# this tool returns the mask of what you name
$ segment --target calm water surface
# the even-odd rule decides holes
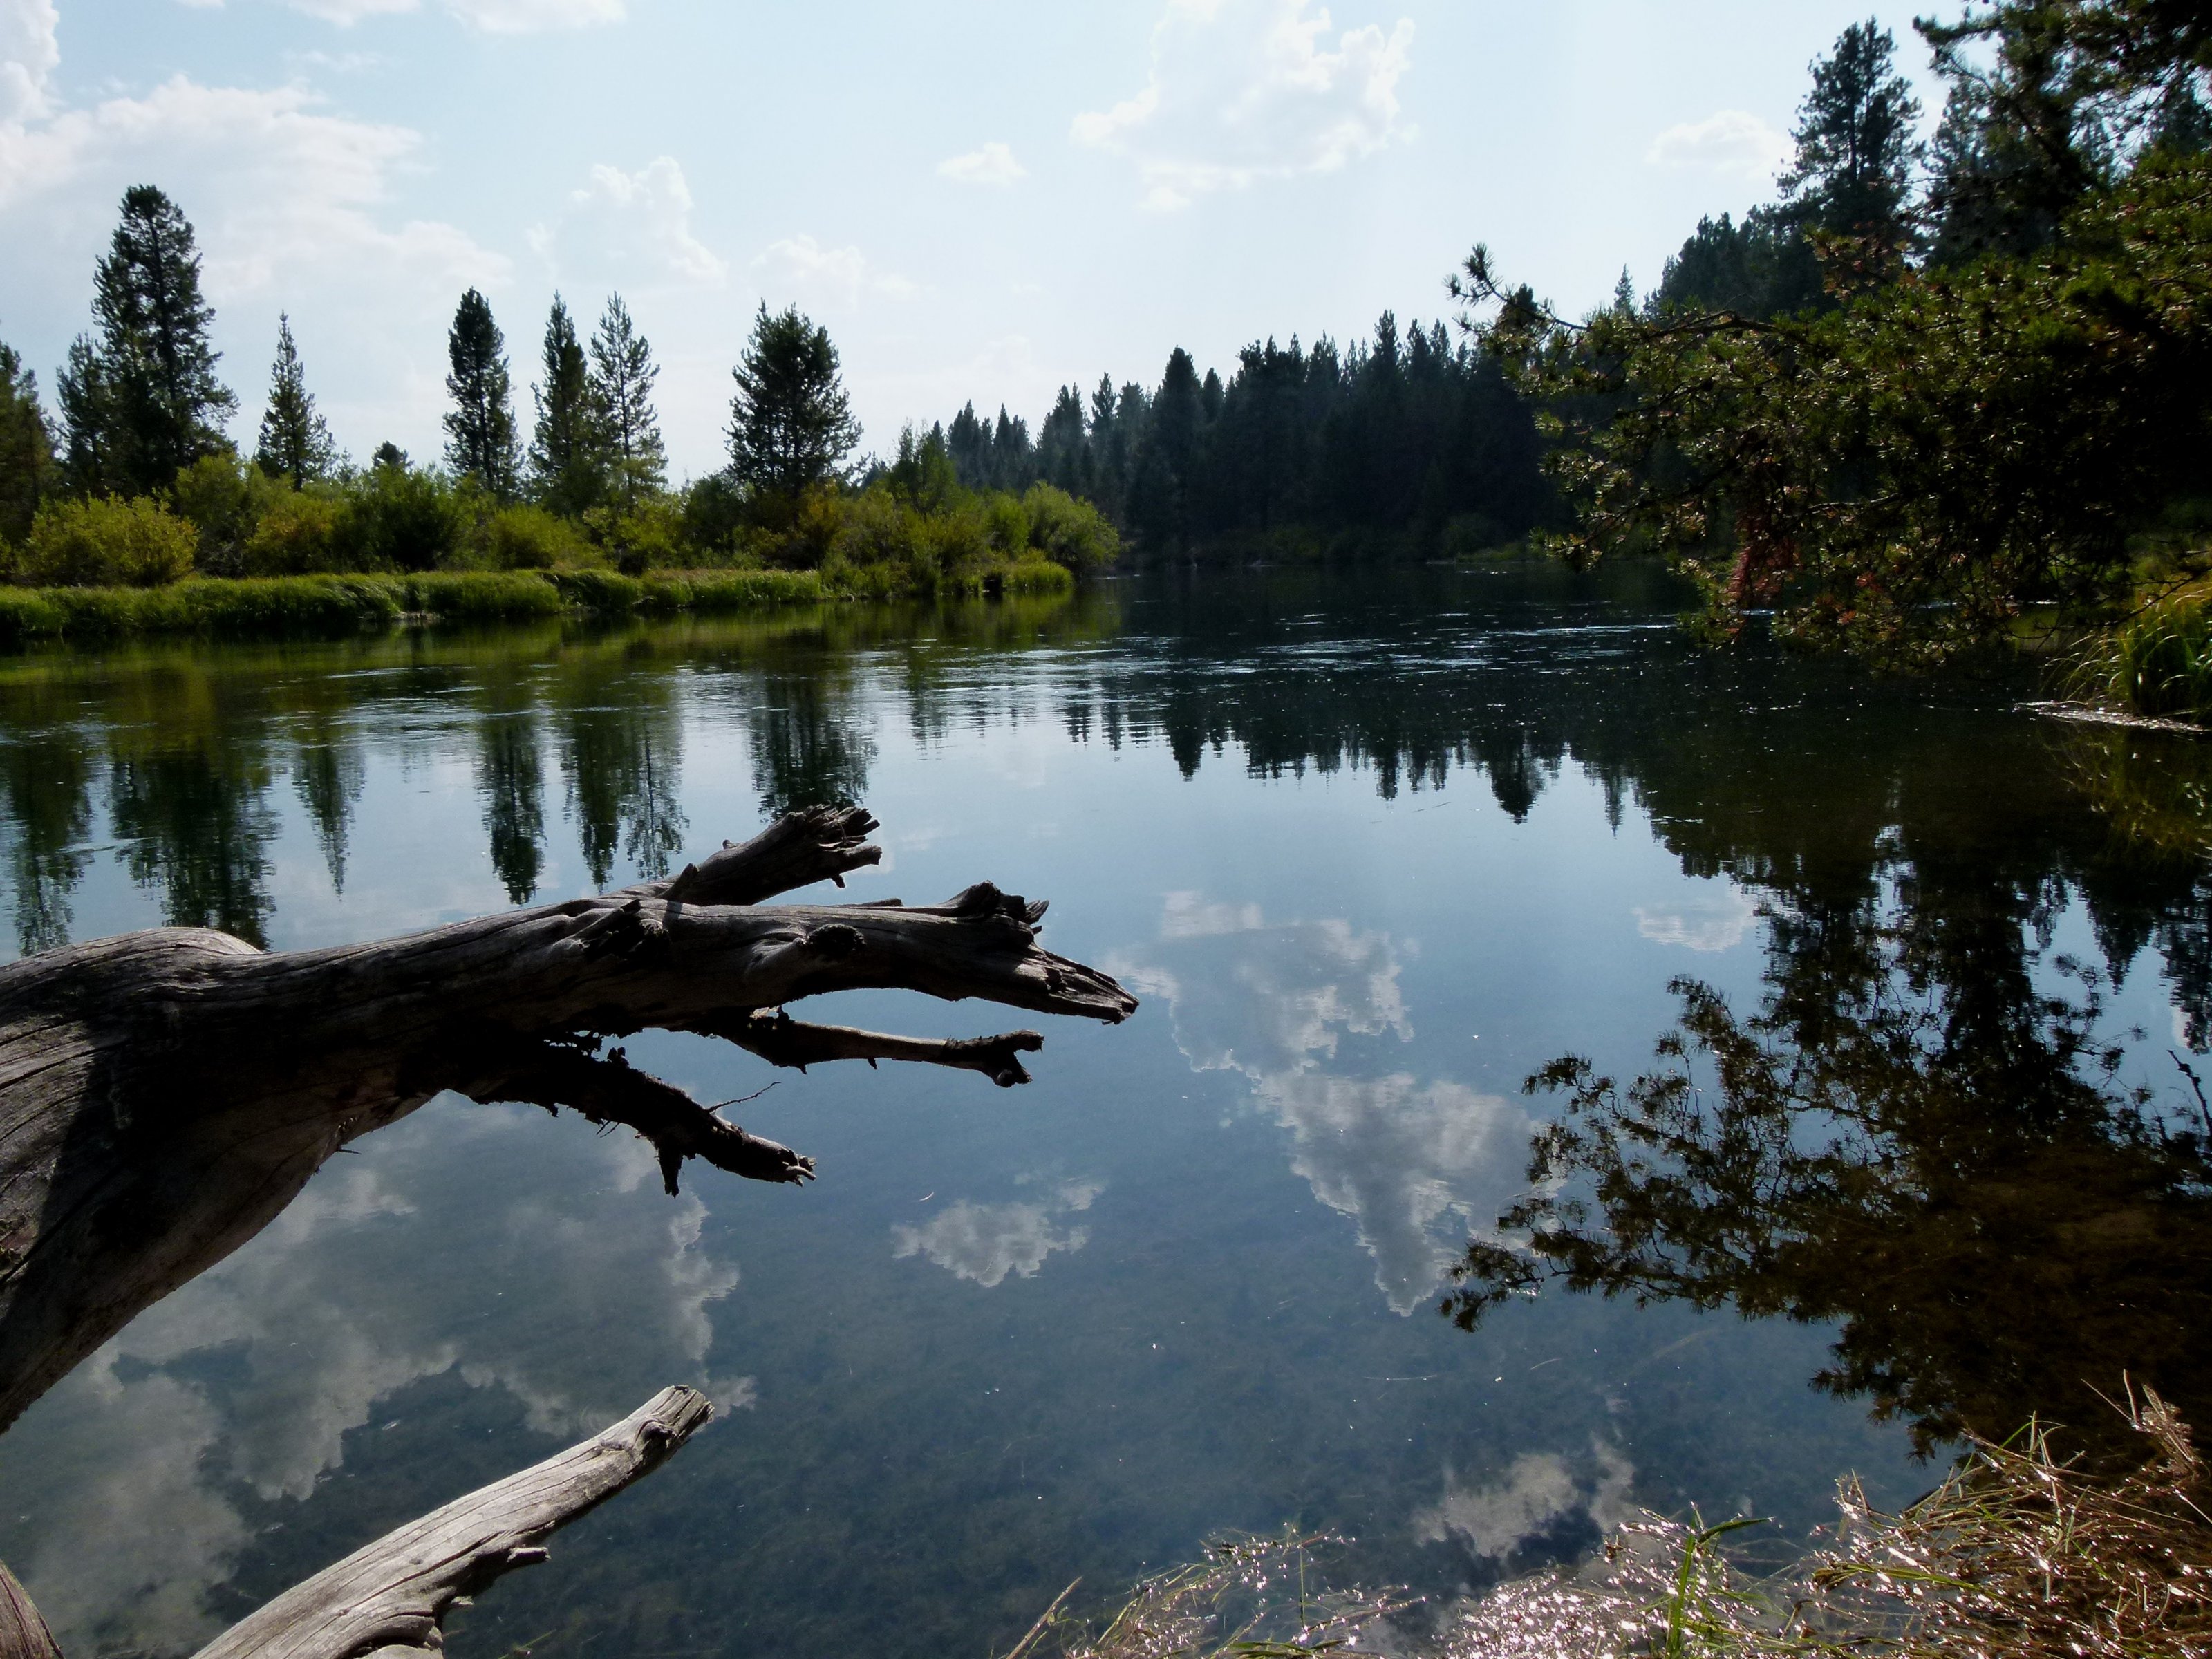
[[[1840,1473],[1898,1502],[1932,1483],[1911,1437],[1990,1431],[2128,1366],[2192,1403],[2204,1393],[2203,1165],[2181,1060],[2212,1030],[2203,760],[2188,740],[2068,727],[2022,710],[2010,682],[1879,683],[1836,664],[1697,655],[1669,627],[1669,593],[1534,572],[1424,572],[1123,581],[1056,607],[828,616],[0,661],[5,904],[21,950],[167,921],[217,924],[280,949],[378,936],[666,872],[794,802],[859,798],[882,818],[885,860],[851,896],[935,901],[981,878],[1054,902],[1045,942],[1119,974],[1146,1001],[1123,1028],[1052,1027],[1029,1089],[886,1067],[782,1074],[702,1039],[642,1036],[633,1057],[711,1101],[775,1085],[743,1121],[817,1157],[817,1185],[773,1189],[696,1169],[672,1201],[640,1143],[533,1110],[441,1100],[331,1164],[276,1227],[132,1325],[0,1438],[0,1546],[75,1655],[179,1651],[386,1528],[543,1455],[680,1380],[732,1408],[663,1471],[557,1540],[553,1565],[507,1578],[456,1624],[460,1652],[624,1655],[1001,1651],[1071,1577],[1103,1593],[1230,1528],[1335,1528],[1357,1540],[1347,1570],[1445,1595],[1584,1551],[1637,1507],[1771,1515],[1786,1543],[1824,1518]],[[1464,1333],[1437,1311],[1466,1249],[1528,1191],[1530,1138],[1565,1107],[1523,1079],[1569,1051],[1626,1082],[1683,1015],[1683,975],[1720,992],[1782,1070],[1697,1097],[1752,1139],[1734,1169],[1826,1158],[1796,1184],[1700,1176],[1658,1193],[1644,1252],[1601,1281],[1632,1294],[1514,1297]],[[817,1004],[817,1017],[942,1036],[1030,1024],[981,1006],[858,994]],[[2115,1069],[2107,1090],[2057,1097],[2075,1009],[2094,995]]]

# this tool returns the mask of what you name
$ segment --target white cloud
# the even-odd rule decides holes
[[[963,1279],[993,1289],[1010,1275],[1033,1278],[1050,1253],[1079,1251],[1088,1243],[1088,1228],[1077,1226],[1060,1232],[1054,1224],[1064,1214],[1087,1210],[1103,1187],[1093,1182],[1066,1182],[1043,1201],[981,1204],[964,1200],[953,1203],[924,1226],[894,1226],[894,1259],[919,1255]]]
[[[52,246],[55,230],[88,210],[105,219],[122,190],[159,164],[198,229],[210,295],[217,301],[272,290],[280,279],[309,269],[353,276],[365,287],[386,291],[394,281],[437,290],[503,278],[507,263],[450,225],[417,221],[387,228],[370,212],[389,197],[391,174],[420,147],[417,135],[401,126],[362,122],[319,112],[313,94],[297,87],[263,91],[204,86],[179,75],[141,98],[118,98],[27,125],[0,127],[0,223],[17,248]]]
[[[827,247],[807,234],[773,242],[752,264],[768,281],[805,296],[833,300],[851,307],[868,295],[894,299],[910,298],[918,292],[916,285],[903,276],[875,269],[856,246]]]
[[[1200,193],[1247,187],[1256,181],[1334,171],[1406,136],[1395,89],[1407,66],[1413,25],[1401,18],[1386,36],[1379,24],[1343,31],[1329,46],[1330,15],[1308,0],[1171,0],[1153,31],[1151,70],[1145,88],[1108,110],[1079,114],[1071,131],[1076,143],[1133,159],[1147,189],[1146,205],[1164,210],[1183,207]]]
[[[626,15],[625,0],[445,0],[445,10],[485,33],[519,33],[585,27],[622,21]],[[342,26],[350,26],[372,17],[411,12],[419,9],[420,0],[289,0],[295,10]]]
[[[1759,911],[1754,902],[1724,879],[1698,884],[1693,892],[1668,908],[1634,906],[1639,935],[1654,942],[1680,946],[1704,953],[1731,949],[1743,939]]]
[[[726,263],[696,237],[691,224],[694,201],[682,167],[675,159],[663,155],[634,174],[605,163],[592,167],[583,186],[570,193],[559,217],[529,232],[530,244],[558,276],[572,280],[600,278],[611,282],[640,276],[708,288],[722,286],[727,276]]]
[[[1657,135],[1646,152],[1646,162],[1656,166],[1701,170],[1761,180],[1771,179],[1790,158],[1794,150],[1790,138],[1755,114],[1740,110],[1723,110],[1697,122],[1677,125]]]
[[[351,397],[323,400],[341,439],[358,446],[416,422],[442,393],[442,327],[457,293],[471,285],[496,292],[507,281],[510,263],[450,223],[393,216],[389,206],[404,174],[422,166],[421,136],[405,127],[335,115],[304,87],[258,89],[209,86],[180,75],[146,92],[77,107],[58,107],[43,94],[31,118],[0,121],[0,245],[9,249],[9,279],[15,293],[71,296],[53,311],[73,310],[112,226],[116,201],[128,186],[158,177],[195,226],[207,295],[232,331],[245,304],[251,356],[226,363],[227,377],[242,392],[253,387],[280,309],[291,309],[313,374],[353,367]],[[225,348],[235,355],[241,341],[233,331]]]
[[[962,183],[1004,187],[1026,176],[1026,169],[1021,166],[1006,143],[993,141],[974,151],[948,158],[939,164],[936,170],[939,175]]]
[[[293,9],[320,20],[348,27],[372,17],[410,12],[417,9],[421,0],[289,0]]]
[[[52,0],[0,0],[0,127],[33,118],[46,112],[46,83],[59,60],[57,33],[59,15]]]

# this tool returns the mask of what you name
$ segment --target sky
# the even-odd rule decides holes
[[[0,337],[24,354],[47,398],[69,341],[88,325],[91,279],[126,186],[158,184],[196,226],[224,377],[240,396],[233,436],[252,447],[281,312],[289,313],[309,381],[341,445],[360,458],[387,438],[426,460],[441,450],[446,327],[465,289],[480,288],[504,331],[525,424],[547,309],[556,289],[586,325],[619,290],[663,363],[659,404],[678,477],[720,466],[734,363],[759,306],[796,304],[831,331],[868,449],[889,452],[903,422],[946,418],[965,401],[1038,420],[1060,385],[1157,379],[1175,345],[1225,374],[1250,340],[1363,337],[1386,307],[1405,320],[1449,315],[1443,282],[1476,240],[1489,244],[1504,272],[1572,310],[1607,298],[1624,266],[1644,289],[1700,216],[1767,200],[1813,59],[1869,11],[1891,30],[1933,121],[1941,100],[1906,8],[1805,0],[0,0]]]

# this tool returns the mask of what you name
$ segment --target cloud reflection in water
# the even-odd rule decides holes
[[[474,1387],[502,1387],[522,1404],[530,1428],[564,1438],[604,1425],[672,1380],[700,1384],[724,1407],[750,1402],[751,1379],[709,1374],[713,1304],[736,1287],[738,1270],[702,1245],[703,1204],[662,1198],[651,1151],[625,1134],[598,1138],[572,1118],[554,1125],[533,1109],[440,1105],[367,1141],[362,1158],[336,1159],[276,1223],[234,1256],[141,1316],[49,1395],[0,1449],[0,1486],[61,1496],[21,1522],[30,1547],[10,1544],[12,1559],[67,1651],[174,1647],[219,1627],[201,1605],[250,1540],[227,1491],[242,1484],[264,1500],[306,1498],[344,1459],[346,1433],[371,1423],[380,1402],[409,1384],[454,1370]],[[586,1334],[618,1329],[618,1343]]]
[[[1033,1278],[1050,1253],[1080,1250],[1088,1242],[1088,1229],[1081,1225],[1058,1231],[1054,1224],[1060,1216],[1087,1210],[1103,1188],[1099,1182],[1063,1182],[1042,1201],[989,1204],[963,1200],[953,1203],[922,1227],[896,1225],[892,1230],[896,1260],[920,1255],[959,1277],[991,1289],[1012,1275]]]
[[[1471,1231],[1484,1231],[1519,1193],[1532,1121],[1511,1103],[1443,1079],[1425,1084],[1403,1070],[1361,1078],[1335,1068],[1345,1037],[1413,1037],[1400,982],[1398,955],[1388,933],[1355,931],[1341,919],[1268,924],[1257,906],[1209,902],[1196,893],[1167,895],[1158,940],[1140,957],[1122,956],[1107,965],[1139,991],[1168,1001],[1178,1045],[1196,1071],[1237,1071],[1250,1079],[1255,1096],[1293,1136],[1292,1166],[1322,1202],[1352,1219],[1375,1264],[1376,1285],[1395,1312],[1410,1313],[1442,1282]]]

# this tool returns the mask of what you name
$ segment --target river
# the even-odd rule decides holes
[[[332,1162],[274,1228],[132,1324],[0,1438],[0,1547],[73,1653],[179,1652],[385,1528],[545,1455],[677,1381],[706,1387],[725,1413],[663,1471],[556,1539],[553,1565],[509,1577],[454,1622],[460,1651],[622,1655],[1001,1652],[1071,1578],[1099,1596],[1233,1528],[1343,1533],[1343,1572],[1445,1596],[1584,1553],[1638,1508],[1764,1516],[1783,1554],[1826,1518],[1842,1473],[1894,1504],[1929,1486],[1960,1431],[2004,1434],[2031,1409],[2091,1418],[2128,1370],[2194,1406],[2209,1395],[2201,1114],[2181,1066],[2212,1041],[2212,884],[2203,835],[2212,769],[2194,739],[2069,726],[2028,709],[2026,674],[1884,681],[1843,663],[1693,648],[1655,578],[1506,568],[1166,574],[1106,582],[1067,601],[228,647],[168,646],[0,660],[0,924],[21,951],[169,921],[219,925],[277,949],[371,938],[669,872],[792,803],[864,799],[887,855],[849,894],[933,902],[980,878],[1052,903],[1044,943],[1116,973],[1144,1001],[1121,1028],[1050,1026],[1030,1086],[848,1065],[781,1073],[703,1039],[642,1035],[631,1056],[709,1101],[750,1095],[744,1124],[817,1157],[817,1185],[769,1188],[696,1167],[672,1200],[640,1143],[563,1116],[443,1098]],[[1693,1093],[1649,1097],[1675,1139],[1634,1146],[1607,1218],[1646,1228],[1569,1287],[1504,1288],[1468,1332],[1440,1314],[1455,1267],[1518,1200],[1583,1191],[1686,1009]],[[990,1008],[858,994],[813,1006],[818,1018],[947,1036],[1024,1024]],[[1621,1085],[1588,1094],[1564,1173],[1531,1188],[1531,1142],[1569,1099],[1523,1081],[1571,1052]]]

